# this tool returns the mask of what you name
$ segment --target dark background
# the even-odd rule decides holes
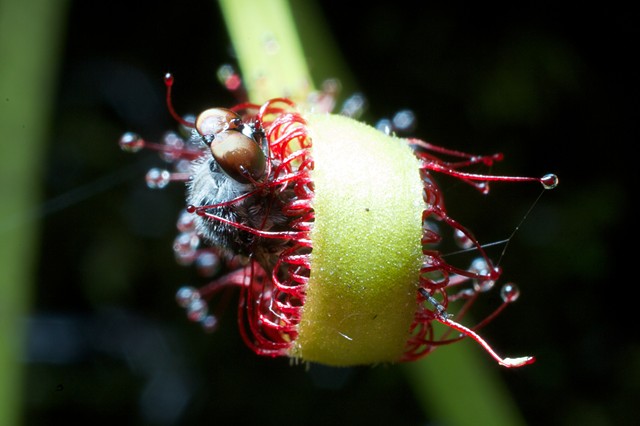
[[[162,75],[169,70],[176,76],[174,103],[182,113],[235,102],[216,80],[216,68],[235,59],[215,2],[189,0],[168,6],[150,1],[71,2],[54,125],[47,148],[40,260],[30,331],[25,406],[27,425],[81,423],[96,424],[227,424],[242,417],[247,423],[324,424],[346,408],[344,419],[353,424],[429,424],[399,368],[310,369],[289,366],[288,360],[255,357],[240,341],[232,308],[216,335],[206,335],[187,321],[173,299],[179,285],[197,282],[193,272],[175,264],[171,248],[177,215],[183,205],[181,184],[162,191],[147,190],[143,177],[149,167],[163,164],[154,153],[126,154],[118,149],[117,140],[124,131],[133,130],[152,141],[176,126],[164,107]],[[638,182],[637,164],[632,158],[638,138],[637,23],[632,14],[609,3],[590,10],[549,5],[523,6],[514,4],[490,10],[482,3],[472,7],[432,5],[406,1],[368,3],[353,13],[345,10],[344,2],[319,2],[338,49],[369,105],[364,121],[373,122],[408,107],[418,118],[413,135],[450,148],[482,153],[503,152],[506,157],[494,173],[539,176],[552,171],[560,176],[560,187],[543,195],[511,241],[503,262],[505,280],[517,281],[524,295],[484,332],[503,353],[535,353],[539,362],[515,373],[496,366],[528,424],[631,425],[639,417],[640,353],[637,337],[635,263],[637,226],[631,213],[632,189]],[[498,184],[487,198],[444,178],[442,182],[451,215],[474,230],[482,242],[504,239],[516,228],[542,190],[535,184]]]

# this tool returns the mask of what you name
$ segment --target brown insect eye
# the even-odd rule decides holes
[[[227,175],[241,183],[250,183],[259,179],[264,175],[266,166],[266,157],[256,142],[239,131],[224,131],[217,134],[210,147],[212,153],[214,158]]]
[[[198,115],[195,123],[195,127],[198,133],[203,137],[210,136],[215,136],[223,131],[237,129],[242,122],[240,116],[233,111],[223,108],[212,108],[204,111]]]

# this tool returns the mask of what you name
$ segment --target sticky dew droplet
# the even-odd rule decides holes
[[[363,95],[359,93],[355,93],[345,100],[340,111],[340,114],[357,119],[363,114],[366,108],[366,99]]]
[[[204,251],[199,254],[195,260],[195,264],[197,272],[202,276],[206,277],[210,277],[214,275],[221,270],[221,262],[219,256],[212,252],[208,251]]]
[[[500,291],[500,295],[503,301],[507,303],[511,303],[515,301],[519,298],[520,294],[520,290],[519,290],[518,286],[512,283],[507,283],[502,286]]]
[[[151,168],[148,172],[145,178],[146,183],[149,188],[154,189],[161,189],[167,186],[171,179],[171,174],[168,170],[164,169],[156,168]]]
[[[174,252],[180,254],[184,254],[194,252],[197,248],[199,244],[199,237],[195,233],[187,232],[183,232],[178,235],[174,240],[173,247]]]
[[[555,188],[558,184],[559,182],[559,178],[554,174],[545,174],[540,180],[540,181],[545,189],[551,189]]]
[[[144,146],[145,142],[140,136],[135,133],[131,132],[125,132],[121,137],[119,141],[119,145],[122,150],[127,152],[134,153],[140,151]]]
[[[382,118],[384,119],[380,119],[375,125],[375,128],[383,133],[387,135],[391,135],[392,131],[392,121],[386,118]]]
[[[161,153],[161,157],[162,157],[164,161],[171,163],[175,162],[180,156],[184,147],[185,143],[183,139],[178,136],[176,132],[167,132],[164,136],[162,141],[165,148]]]
[[[187,316],[190,321],[197,322],[201,321],[207,316],[208,312],[208,307],[206,302],[199,298],[192,301],[186,308],[187,312]]]
[[[482,257],[476,257],[471,263],[469,270],[480,275],[487,275],[489,271],[489,268],[486,260]]]
[[[487,278],[491,276],[489,266],[485,258],[479,257],[472,261],[469,270],[470,271],[477,274],[482,276],[482,278],[474,279],[473,282],[473,287],[475,292],[486,292],[492,289],[495,284],[495,280]]]
[[[164,80],[165,86],[170,87],[173,85],[174,81],[174,76],[170,73],[166,73],[164,77]]]
[[[393,128],[400,132],[407,132],[412,131],[415,127],[416,123],[415,114],[410,110],[406,109],[398,111],[393,117],[392,120]]]
[[[474,243],[473,239],[471,238],[461,230],[459,229],[454,229],[454,240],[457,246],[463,249],[468,249],[472,247],[473,247]]]
[[[195,299],[200,299],[200,295],[198,291],[194,287],[188,286],[180,287],[176,293],[176,301],[179,306],[185,308],[189,306]]]
[[[179,231],[184,233],[187,232],[193,232],[195,229],[195,217],[185,209],[181,212],[177,221],[176,226]]]
[[[216,317],[212,315],[207,315],[200,321],[204,331],[207,333],[211,333],[217,330],[218,328],[218,321]]]
[[[217,76],[218,80],[227,90],[231,91],[235,91],[241,88],[242,84],[242,80],[240,76],[236,71],[232,65],[228,64],[224,64],[218,68],[217,72]]]

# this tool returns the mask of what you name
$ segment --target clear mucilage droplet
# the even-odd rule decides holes
[[[185,253],[195,251],[198,246],[199,242],[199,237],[194,233],[183,232],[179,234],[174,240],[173,248],[175,252],[180,253]]]
[[[194,232],[182,232],[174,240],[173,249],[176,259],[181,265],[191,265],[197,258],[197,251],[200,241],[199,237]]]
[[[180,137],[174,132],[166,132],[163,138],[163,144],[166,148],[161,154],[162,159],[167,162],[172,163],[179,159],[181,152],[184,148],[185,144],[184,140]]]
[[[200,299],[200,295],[198,291],[194,287],[188,286],[183,286],[177,291],[176,296],[176,300],[179,306],[185,308],[189,306],[195,299]]]
[[[127,132],[123,134],[119,141],[119,145],[121,149],[127,152],[134,153],[139,151],[143,148],[145,143],[144,140],[135,133],[131,132]]]
[[[206,317],[208,313],[208,307],[206,302],[199,298],[194,300],[186,307],[188,319],[194,322],[202,321]]]
[[[472,261],[469,270],[479,275],[486,277],[490,276],[490,270],[489,266],[484,258],[478,257]],[[491,290],[495,284],[495,280],[485,278],[483,279],[473,279],[473,285],[475,292],[485,292]]]
[[[201,321],[202,326],[205,332],[210,333],[216,331],[218,327],[218,321],[216,317],[212,315],[206,315]]]
[[[151,168],[148,172],[145,178],[148,187],[152,189],[161,189],[165,187],[169,184],[171,178],[171,174],[168,170],[157,168]]]
[[[226,88],[231,91],[237,90],[241,87],[242,81],[240,76],[235,70],[233,66],[229,64],[224,64],[218,68],[217,73],[217,77],[220,83]]]
[[[195,265],[198,272],[201,276],[210,277],[215,275],[221,268],[221,261],[219,256],[212,252],[208,251],[203,251],[205,252],[200,253],[195,260]]]
[[[410,110],[406,109],[397,112],[392,119],[392,123],[395,130],[403,132],[408,132],[414,129],[416,124],[415,114]]]
[[[485,259],[481,257],[478,257],[472,261],[469,270],[478,274],[483,275],[487,275],[489,271],[489,268],[487,263]]]
[[[195,217],[191,214],[184,210],[180,214],[176,225],[178,230],[183,233],[189,232],[193,232],[195,229]]]
[[[554,174],[546,174],[540,180],[542,184],[545,189],[551,189],[555,188],[558,184],[559,182],[559,178]]]
[[[347,98],[344,102],[339,114],[354,118],[359,118],[363,113],[366,108],[366,98],[362,94],[356,93]]]
[[[511,303],[515,301],[520,297],[520,291],[516,284],[511,283],[507,283],[502,286],[500,291],[500,295],[503,301],[507,303]]]
[[[392,132],[392,121],[386,118],[382,118],[384,119],[380,119],[375,125],[375,128],[383,133],[389,136]]]
[[[468,249],[472,247],[473,247],[474,243],[472,238],[471,238],[461,230],[459,229],[455,229],[454,232],[454,240],[456,244],[459,247],[463,249]]]

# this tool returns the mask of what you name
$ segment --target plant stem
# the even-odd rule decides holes
[[[403,369],[414,390],[415,397],[421,404],[432,422],[456,426],[490,425],[495,426],[513,426],[525,424],[520,415],[514,402],[498,376],[498,369],[503,368],[490,361],[488,356],[471,341],[463,341],[452,345],[439,348],[421,360],[403,365]]]
[[[0,124],[3,139],[0,148],[0,261],[3,270],[0,279],[0,425],[20,424],[22,388],[22,370],[20,366],[23,359],[25,320],[28,311],[36,260],[38,227],[33,215],[39,200],[43,147],[50,127],[59,49],[67,1],[36,0],[29,2],[28,8],[22,0],[5,0],[0,3]]]
[[[261,103],[274,97],[287,97],[297,102],[304,101],[307,94],[314,89],[293,17],[287,0],[256,1],[252,0],[220,0],[219,2],[237,57],[249,98],[252,102]]]

